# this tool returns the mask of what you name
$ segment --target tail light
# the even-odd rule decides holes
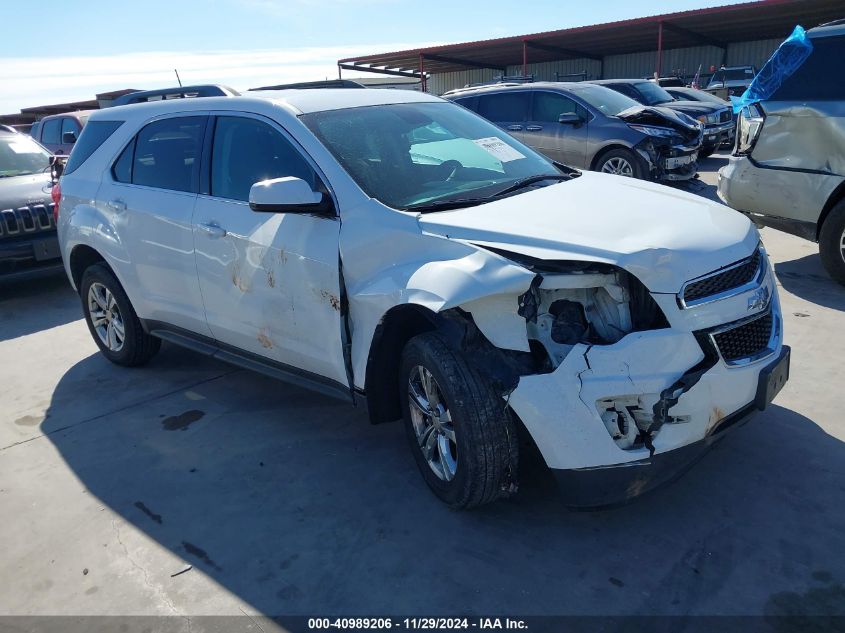
[[[58,224],[59,213],[61,196],[61,187],[60,182],[56,182],[53,186],[51,192],[51,197],[54,204],[53,214],[56,224]]]
[[[762,129],[765,118],[762,108],[753,104],[742,109],[738,118],[736,147],[734,153],[737,155],[748,155],[752,150]]]

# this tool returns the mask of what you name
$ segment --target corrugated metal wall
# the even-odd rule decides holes
[[[663,51],[662,74],[667,75],[675,71],[688,75],[694,75],[700,64],[704,75],[709,74],[711,65],[718,68],[724,56],[722,49],[711,46],[697,46]],[[604,60],[603,78],[636,78],[653,76],[656,64],[656,51],[606,56]],[[528,64],[528,73],[534,75],[536,80],[554,80],[556,72],[562,74],[572,74],[586,71],[589,79],[599,78],[602,66],[597,60],[577,59],[533,64]],[[727,65],[753,64],[759,69],[783,40],[774,39],[729,44],[727,52]],[[438,94],[470,84],[492,81],[502,73],[496,70],[475,69],[434,75],[428,80],[428,92]],[[507,68],[507,75],[521,75],[522,65],[512,65]]]

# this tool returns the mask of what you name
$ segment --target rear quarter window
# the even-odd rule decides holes
[[[769,99],[773,101],[845,100],[845,83],[842,79],[841,71],[842,61],[845,57],[845,36],[829,36],[812,39],[813,51],[801,66],[790,76],[781,85]]]
[[[69,174],[77,169],[124,123],[120,121],[93,121],[84,127],[80,136],[73,148],[63,174]]]

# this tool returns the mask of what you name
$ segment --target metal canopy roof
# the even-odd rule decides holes
[[[607,55],[652,51],[658,48],[658,34],[662,27],[662,50],[700,45],[711,45],[725,49],[729,42],[749,41],[773,38],[785,38],[797,23],[808,28],[845,16],[845,7],[842,0],[760,0],[752,2],[687,11],[524,35],[346,58],[338,61],[340,68],[380,72],[412,73],[418,75],[422,66],[426,74],[465,70],[472,68],[488,68],[504,70],[507,66],[523,63],[525,54],[529,63],[580,58],[600,59]]]

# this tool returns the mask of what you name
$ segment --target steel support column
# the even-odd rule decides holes
[[[522,45],[522,76],[525,77],[527,76],[527,44],[525,40],[523,40]]]
[[[656,72],[656,77],[661,77],[662,60],[663,38],[663,21],[658,22],[658,40],[657,49]]]

